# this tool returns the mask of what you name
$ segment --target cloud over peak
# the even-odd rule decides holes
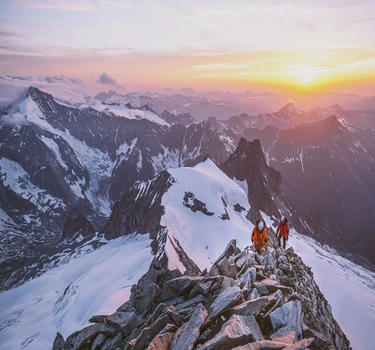
[[[98,78],[95,82],[100,84],[111,85],[118,85],[117,81],[107,73],[103,72],[105,73],[100,74]]]

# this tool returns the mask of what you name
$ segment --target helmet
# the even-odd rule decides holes
[[[283,224],[286,220],[285,216],[282,216],[280,221],[281,221]]]
[[[257,226],[260,231],[262,231],[264,229],[264,225],[263,221],[260,221]]]

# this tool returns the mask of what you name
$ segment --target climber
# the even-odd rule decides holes
[[[276,236],[278,240],[278,244],[280,248],[281,246],[281,238],[283,238],[283,247],[285,250],[286,246],[286,241],[288,240],[289,234],[289,229],[288,222],[285,216],[282,216],[279,224],[278,225],[276,232]]]
[[[253,229],[252,232],[251,240],[257,253],[259,254],[261,253],[263,249],[268,251],[267,227],[266,229],[264,222],[260,220],[257,220],[256,224]]]

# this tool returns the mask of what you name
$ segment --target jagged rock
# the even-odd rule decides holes
[[[246,287],[249,291],[253,287],[256,280],[256,271],[254,267],[247,269],[247,271],[243,274],[239,280],[239,287],[242,288]]]
[[[63,336],[62,336],[60,332],[57,332],[56,336],[54,340],[52,350],[59,350],[63,349],[65,344],[65,340]]]
[[[177,295],[182,295],[191,291],[191,289],[197,285],[203,278],[203,277],[182,276],[182,277],[172,279],[168,281],[164,284],[163,289],[160,295],[160,300],[166,300],[174,298]]]
[[[111,315],[106,318],[106,322],[110,325],[114,325],[119,327],[125,336],[126,336],[131,333],[132,329],[136,328],[143,323],[144,323],[144,319],[140,316],[138,315],[134,312],[115,312],[115,313]]]
[[[261,297],[253,300],[247,301],[239,305],[233,307],[229,309],[228,313],[228,317],[231,317],[233,315],[249,316],[250,315],[256,316],[260,314],[260,312],[270,304],[270,298],[265,296],[266,297]]]
[[[166,314],[167,314],[173,323],[179,327],[182,326],[182,325],[184,322],[183,316],[176,312],[175,312],[168,310]]]
[[[285,349],[287,345],[287,344],[274,341],[264,340],[263,341],[250,343],[233,348],[232,350],[278,350]]]
[[[154,350],[169,349],[172,342],[173,338],[175,335],[175,333],[169,332],[166,333],[158,334],[152,341],[147,348],[147,350]]]
[[[193,307],[196,307],[199,303],[203,303],[207,300],[203,296],[199,294],[194,298],[190,299],[187,301],[181,304],[180,304],[176,307],[176,311],[181,312],[182,310],[189,309]]]
[[[210,269],[207,275],[207,277],[211,277],[220,276],[220,273],[218,268],[217,265],[213,265]]]
[[[226,276],[221,276],[221,281],[220,292],[224,291],[225,289],[230,288],[236,285],[236,283],[234,279]]]
[[[227,257],[225,257],[217,263],[218,270],[220,274],[221,275],[226,276],[230,278],[235,278],[237,274],[237,268],[235,263],[230,263]]]
[[[302,327],[303,337],[306,338],[312,337],[314,339],[313,344],[316,348],[324,348],[328,346],[330,344],[329,343],[322,334],[318,332],[311,329],[305,325],[303,323]]]
[[[262,334],[258,324],[253,316],[243,316],[233,315],[223,326],[220,332],[213,338],[202,345],[197,347],[197,349],[202,350],[229,349],[236,346],[243,345],[249,342],[258,341],[262,340]]]
[[[103,315],[95,315],[93,316],[89,319],[90,324],[91,323],[104,323],[106,318],[109,316]]]
[[[189,321],[176,333],[174,337],[171,345],[170,350],[189,350],[193,349],[194,344],[198,337],[200,333],[200,328],[206,319],[208,315],[207,311],[201,303],[195,309]]]
[[[293,344],[300,339],[302,335],[301,308],[301,303],[297,300],[285,304],[273,312],[269,315],[273,330],[276,331],[270,336],[272,340],[273,339],[280,341],[283,341],[288,335],[293,334]]]
[[[163,304],[165,303],[160,303],[154,311],[148,318],[147,320],[147,324],[152,324],[161,314],[165,314],[168,310],[174,311],[176,310],[175,306],[171,305]]]
[[[69,336],[66,340],[65,344],[64,349],[68,350],[73,350],[77,349],[77,350],[84,344],[90,341],[96,337],[99,333],[100,329],[100,324],[96,324],[86,327],[80,331],[75,332]]]
[[[268,290],[272,293],[278,291],[279,289],[282,293],[284,297],[287,297],[293,294],[293,289],[289,287],[280,285],[271,284],[267,284],[267,286]]]
[[[218,296],[212,304],[209,311],[209,317],[211,320],[217,318],[229,308],[240,303],[244,301],[243,295],[241,289],[236,286],[225,289],[219,296]]]
[[[287,272],[291,271],[291,267],[290,264],[279,263],[278,267],[282,270],[282,271]]]
[[[205,350],[210,349],[235,349],[239,350],[282,349],[293,350],[311,348],[325,350],[341,349],[350,350],[349,342],[332,315],[330,307],[314,281],[312,273],[292,249],[270,251],[260,256],[254,255],[262,264],[251,263],[251,268],[247,263],[250,259],[241,259],[248,253],[238,252],[235,241],[231,241],[222,256],[204,277],[184,276],[180,273],[167,270],[154,262],[148,271],[132,289],[130,299],[113,314],[109,316],[96,315],[90,319],[95,324],[71,335],[64,344],[62,336],[57,336],[53,350],[81,349],[100,350],[181,349]],[[236,268],[237,273],[228,278],[228,264]],[[285,278],[299,282],[291,286],[281,285]],[[273,265],[289,264],[288,272]],[[216,276],[209,276],[214,270]],[[145,309],[138,306],[140,301]]]
[[[62,240],[75,238],[76,236],[80,235],[83,237],[89,237],[94,235],[96,231],[95,227],[94,227],[88,219],[81,214],[77,214],[79,215],[75,218],[67,218],[67,219],[64,226],[62,236]]]
[[[213,265],[215,265],[224,258],[226,257],[227,259],[231,256],[236,255],[241,251],[237,248],[236,244],[237,244],[235,239],[232,239],[228,244],[224,251],[218,258]]]
[[[141,350],[145,349],[154,337],[167,326],[167,324],[171,323],[172,321],[168,315],[163,315],[158,318],[152,325],[145,327],[137,338],[133,345],[132,350]]]
[[[148,287],[141,292],[137,297],[137,301],[135,305],[136,310],[140,313],[141,313],[148,309],[151,304],[154,300],[157,294],[160,293],[160,288],[157,284],[153,283],[151,283]]]
[[[191,299],[195,297],[200,294],[204,296],[205,296],[209,293],[212,283],[212,281],[208,281],[206,282],[197,284],[191,291],[189,297]]]
[[[265,284],[261,282],[256,282],[255,281],[254,286],[260,295],[266,296],[269,295],[269,291],[266,284]]]
[[[113,339],[107,339],[101,349],[102,350],[108,350],[115,345],[122,339],[123,335],[120,331]]]
[[[250,293],[246,299],[247,301],[252,300],[259,298],[260,295],[256,288],[253,288]]]
[[[91,347],[91,350],[97,350],[102,349],[102,348],[105,343],[107,339],[107,336],[105,334],[101,333],[94,339],[94,340]]]
[[[298,350],[310,348],[308,347],[313,343],[314,339],[315,338],[305,338],[307,339],[303,339],[292,345],[290,345],[284,348],[286,350]]]

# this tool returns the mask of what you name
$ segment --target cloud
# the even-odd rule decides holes
[[[28,120],[27,120],[26,116],[17,111],[14,112],[8,115],[2,115],[0,118],[0,122],[1,124],[10,125],[25,125],[29,124]]]
[[[26,76],[22,76],[0,75],[0,108],[7,109],[21,99],[26,97],[26,93],[29,87],[33,86],[41,90],[51,94],[58,100],[73,105],[85,105],[86,101],[84,97],[97,92],[79,79],[74,77],[67,77],[62,75],[38,77]]]
[[[106,73],[101,73],[98,78],[95,82],[100,84],[111,85],[118,85],[117,81],[108,74]]]

